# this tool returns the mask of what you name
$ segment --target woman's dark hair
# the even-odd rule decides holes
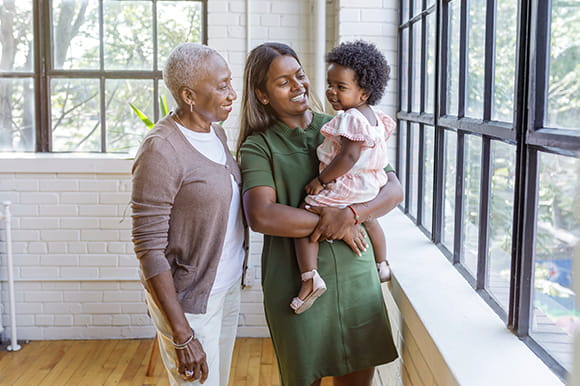
[[[273,42],[268,42],[255,47],[250,53],[246,61],[244,72],[240,127],[240,131],[237,143],[237,154],[245,139],[252,133],[256,131],[263,131],[277,122],[277,117],[269,105],[263,105],[257,98],[256,89],[265,92],[266,88],[267,76],[270,66],[276,57],[281,56],[292,56],[300,65],[301,63],[295,51],[289,46],[283,43]],[[318,99],[309,93],[310,102],[313,106],[315,110],[320,110]]]
[[[378,50],[374,44],[360,40],[352,42],[344,42],[327,53],[325,61],[329,64],[337,64],[351,69],[355,72],[358,85],[367,92],[369,96],[367,102],[370,105],[376,105],[381,99],[390,77],[390,68],[383,54]]]

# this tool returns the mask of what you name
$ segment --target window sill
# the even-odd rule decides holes
[[[400,333],[404,342],[407,334],[411,334],[429,367],[430,376],[438,384],[481,385],[563,385],[562,381],[521,341],[507,329],[504,323],[472,288],[436,247],[399,209],[380,219],[388,241],[389,259],[394,276],[390,289],[403,321]]]
[[[101,173],[124,174],[130,173],[131,168],[133,161],[133,157],[125,154],[85,153],[0,153],[0,173]]]

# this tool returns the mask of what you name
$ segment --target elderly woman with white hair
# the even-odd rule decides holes
[[[164,81],[178,104],[176,110],[160,120],[142,142],[134,163],[132,199],[133,219],[133,241],[145,289],[148,308],[156,329],[162,358],[172,384],[192,384],[227,385],[239,313],[242,275],[247,257],[247,230],[243,223],[240,201],[241,174],[227,146],[224,129],[217,123],[227,119],[237,96],[231,85],[231,71],[222,56],[207,46],[191,43],[182,43],[169,54],[163,74]]]

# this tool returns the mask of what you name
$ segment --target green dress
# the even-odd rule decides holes
[[[371,247],[360,258],[342,241],[320,243],[318,269],[327,286],[327,290],[308,311],[299,315],[294,314],[288,304],[298,292],[300,285],[300,275],[295,254],[293,239],[265,235],[262,256],[262,279],[265,313],[278,361],[282,386],[310,386],[313,381],[322,377],[342,375],[392,361],[398,356],[393,340]],[[259,186],[268,186],[275,189],[278,203],[298,207],[305,195],[304,187],[318,172],[316,149],[323,139],[319,131],[322,125],[330,120],[331,116],[315,113],[311,125],[304,130],[297,128],[292,129],[279,123],[263,132],[253,134],[247,138],[240,150],[241,167],[243,175],[243,191]]]

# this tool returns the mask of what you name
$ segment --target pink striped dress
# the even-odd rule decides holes
[[[365,116],[356,107],[345,111],[339,111],[336,117],[322,127],[321,132],[325,138],[321,145],[317,149],[317,153],[320,163],[319,170],[322,171],[341,151],[341,137],[345,137],[353,141],[360,141],[364,142],[360,158],[349,172],[341,176],[332,182],[328,183],[326,188],[317,195],[308,195],[305,200],[308,205],[319,206],[343,207],[350,204],[366,202],[376,197],[380,188],[385,185],[388,179],[384,168],[388,165],[387,150],[387,141],[396,125],[392,119],[381,111],[373,109],[378,121],[377,126],[371,126]]]

